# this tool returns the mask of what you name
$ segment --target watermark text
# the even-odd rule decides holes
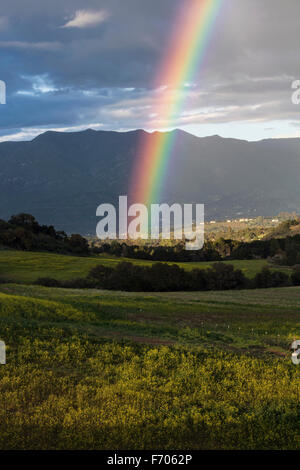
[[[295,90],[292,94],[292,103],[296,105],[299,105],[300,103],[300,80],[294,80],[292,83],[292,89]]]
[[[6,347],[4,341],[1,341],[0,339],[0,363],[1,365],[5,365],[6,363]]]
[[[160,239],[167,240],[174,239],[179,240],[185,240],[185,244],[186,250],[199,250],[203,247],[204,241],[204,204],[172,204],[171,206],[167,204],[151,204],[150,210],[143,204],[138,203],[128,206],[128,201],[127,196],[119,196],[118,212],[113,204],[102,204],[97,207],[96,215],[101,218],[96,229],[97,237],[102,240],[109,239],[147,239],[156,240]]]
[[[1,104],[5,105],[6,103],[6,83],[4,81],[0,80],[0,104]]]

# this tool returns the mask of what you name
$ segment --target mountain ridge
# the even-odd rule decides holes
[[[30,141],[6,141],[0,143],[0,189],[2,195],[0,205],[0,218],[7,219],[12,213],[30,212],[42,223],[50,223],[68,232],[94,233],[97,222],[95,214],[98,205],[105,202],[117,203],[118,196],[129,192],[129,182],[142,140],[146,134],[150,140],[152,134],[140,129],[124,132],[87,129],[79,132],[46,131]],[[300,201],[300,190],[298,182],[300,173],[300,139],[265,139],[254,142],[217,136],[199,137],[178,129],[169,132],[175,132],[175,147],[168,171],[168,176],[163,189],[162,201],[155,202],[205,203],[206,219],[218,218],[223,219],[239,216],[273,215],[281,211],[299,211]]]

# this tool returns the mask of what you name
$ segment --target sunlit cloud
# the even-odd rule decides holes
[[[55,87],[51,79],[49,79],[48,74],[40,75],[31,76],[21,75],[21,78],[29,82],[31,86],[31,89],[23,89],[16,92],[17,95],[32,96],[49,93],[53,93],[59,91],[59,88]]]
[[[77,10],[75,13],[74,18],[70,20],[64,25],[61,27],[66,28],[79,28],[94,27],[106,21],[109,15],[106,10],[94,11],[81,10]]]

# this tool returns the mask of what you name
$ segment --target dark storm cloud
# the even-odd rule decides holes
[[[171,17],[175,10],[176,0],[165,0],[162,8],[159,1],[145,2],[139,0],[97,1],[92,0],[78,1],[29,1],[14,1],[2,8],[2,14],[9,20],[9,26],[1,37],[0,46],[2,52],[6,55],[20,58],[22,73],[38,74],[48,72],[60,85],[99,86],[145,85],[149,79],[149,73],[159,58],[162,46],[167,36]],[[93,27],[67,28],[62,27],[75,15],[75,11],[108,12],[108,19]]]
[[[8,104],[0,109],[0,127],[2,135],[20,133],[20,129],[46,127],[65,128],[96,124],[104,128],[124,129],[155,126],[155,120],[150,119],[152,106],[157,98],[151,88],[158,65],[164,52],[179,5],[184,1],[187,7],[194,0],[55,0],[49,1],[26,0],[11,0],[0,7],[0,51],[1,55],[0,78],[7,82]],[[266,121],[288,119],[297,123],[300,109],[291,104],[291,81],[300,77],[300,65],[298,59],[298,46],[300,7],[298,0],[225,0],[202,68],[195,78],[195,86],[188,89],[189,112],[178,118],[178,125],[191,123],[226,122],[243,120]]]

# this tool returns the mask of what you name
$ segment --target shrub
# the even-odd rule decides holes
[[[234,266],[222,263],[215,263],[211,268],[206,271],[208,279],[208,290],[221,290],[238,289],[245,288],[247,284],[247,280],[242,271],[238,269],[234,269]]]
[[[194,269],[188,272],[177,265],[172,265],[161,263],[157,263],[150,266],[138,266],[128,262],[121,262],[115,268],[99,265],[90,270],[88,277],[61,281],[51,278],[40,278],[36,280],[36,284],[48,287],[75,288],[81,289],[88,288],[93,288],[134,292],[142,292],[193,291],[224,290],[259,288],[282,287],[292,285],[288,275],[279,271],[272,272],[267,268],[263,268],[261,272],[257,274],[253,280],[246,278],[242,271],[238,269],[234,269],[234,266],[222,263],[215,263],[211,268],[205,269]],[[297,270],[293,276],[293,281],[294,285],[300,285],[300,272]]]
[[[53,278],[49,278],[45,277],[46,278],[38,278],[35,282],[36,285],[40,285],[45,287],[49,287],[72,288],[76,288],[80,289],[87,288],[92,288],[97,287],[97,283],[93,279],[89,278],[78,278],[70,280],[66,280],[60,281]]]
[[[48,277],[44,277],[42,278],[38,278],[35,282],[36,285],[38,285],[46,287],[60,287],[60,282],[57,280],[53,278]]]
[[[297,267],[294,271],[292,275],[291,276],[291,280],[293,284],[293,285],[298,286],[300,285],[300,267]]]
[[[262,288],[283,287],[288,286],[291,284],[288,274],[278,271],[270,271],[270,268],[264,267],[261,272],[257,273],[255,277],[253,282],[255,288]]]
[[[107,289],[133,291],[177,291],[188,290],[193,291],[206,290],[235,289],[247,287],[248,281],[240,270],[235,270],[232,265],[226,265],[222,263],[216,263],[212,268],[205,270],[195,269],[188,273],[177,265],[170,265],[162,263],[158,263],[154,264],[150,267],[134,265],[128,262],[122,262],[117,265],[115,269],[100,265],[92,269],[89,274],[89,278],[93,279],[97,287]]]
[[[76,289],[93,288],[97,287],[97,286],[94,280],[89,278],[78,278],[70,280],[62,281],[59,282],[60,286],[60,287],[67,288]]]

